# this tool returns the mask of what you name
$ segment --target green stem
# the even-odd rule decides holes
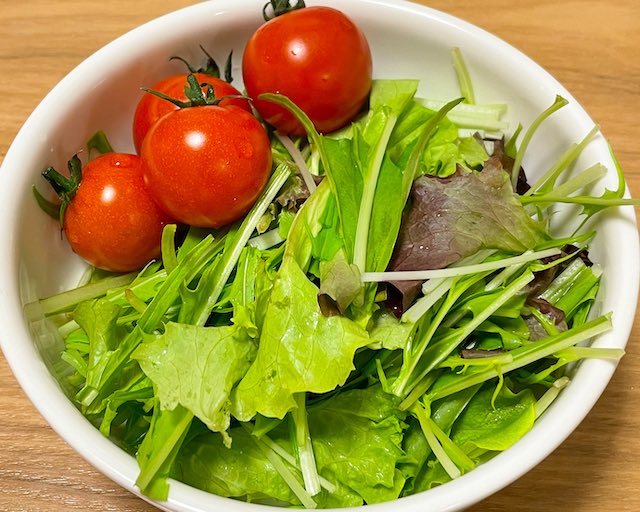
[[[424,353],[424,359],[428,362],[414,378],[410,383],[408,377],[405,383],[405,389],[410,390],[426,375],[431,371],[439,366],[466,338],[470,336],[477,327],[509,300],[516,295],[530,282],[534,279],[533,273],[527,270],[523,275],[519,277],[494,298],[493,302],[464,325],[456,330],[449,336],[442,341],[429,347]]]
[[[568,101],[560,96],[556,96],[554,103],[537,117],[526,132],[523,138],[523,140],[516,154],[511,177],[512,185],[515,189],[524,155],[535,132],[542,122],[555,112],[568,104]]]
[[[355,238],[353,263],[357,266],[361,273],[366,271],[366,257],[368,250],[368,239],[375,195],[380,171],[389,139],[397,120],[397,116],[391,113],[387,118],[380,137],[373,151],[374,157],[369,159],[369,163],[365,172],[362,197],[360,203]]]
[[[136,484],[144,494],[152,498],[165,501],[168,489],[166,482],[157,479],[168,476],[169,468],[185,438],[193,420],[193,413],[183,407],[179,406],[172,410],[163,410],[156,398],[151,426],[142,442],[137,455],[140,471]]]
[[[584,189],[588,186],[599,181],[608,173],[607,169],[604,165],[597,163],[557,186],[553,188],[553,192],[548,192],[554,196],[559,196],[568,197],[579,190]],[[535,201],[530,204],[535,205],[535,209],[531,208],[528,213],[533,214],[537,210],[544,210],[555,204],[552,202],[547,203]],[[535,197],[545,198],[545,193],[529,196],[525,194],[520,198]]]
[[[498,368],[493,368],[478,372],[469,373],[462,376],[441,386],[436,382],[433,389],[427,394],[427,399],[431,402],[440,399],[477,384],[485,382],[491,379],[525,366],[543,358],[548,357],[564,349],[586,340],[611,329],[611,314],[609,313],[577,327],[549,337],[513,350],[509,353],[513,356],[513,361]]]
[[[475,96],[470,75],[462,54],[462,53],[458,47],[454,47],[452,51],[453,66],[457,76],[461,94],[465,98],[465,102],[469,104],[475,104]]]
[[[269,448],[293,467],[297,467],[297,462],[294,456],[287,452],[285,448],[273,441],[267,434],[263,434],[258,438]],[[335,492],[337,488],[334,484],[321,476],[319,476],[320,485],[326,490],[331,493]]]
[[[538,191],[546,192],[554,188],[556,180],[563,171],[577,159],[587,145],[599,133],[599,128],[596,124],[592,129],[583,139],[580,143],[572,145],[540,179],[523,195],[529,196]]]
[[[398,407],[401,410],[407,410],[411,408],[415,402],[419,400],[431,386],[436,381],[439,376],[439,372],[430,372],[421,379],[412,390],[406,398],[402,401]]]
[[[306,490],[312,497],[320,492],[321,488],[313,448],[309,431],[306,407],[305,406],[305,393],[296,393],[294,396],[297,406],[293,413],[295,427],[296,441],[300,466]]]
[[[421,404],[417,404],[410,410],[418,420],[426,440],[435,456],[449,476],[453,479],[457,478],[461,476],[461,472],[455,464],[450,458],[438,440],[432,429],[432,423],[430,420],[429,414]]]
[[[190,426],[194,416],[189,410],[179,407],[172,411],[167,411],[163,413],[166,417],[171,417],[172,422],[175,422],[170,431],[169,435],[162,444],[160,449],[156,452],[152,452],[151,458],[144,462],[144,466],[139,475],[136,484],[144,493],[149,487],[166,462],[176,450],[182,442],[186,433]],[[161,407],[157,403],[155,407]]]
[[[442,321],[463,293],[479,279],[483,278],[483,274],[478,274],[472,279],[467,279],[463,281],[450,289],[444,302],[439,308],[435,316],[430,322],[426,331],[421,337],[417,346],[412,350],[405,350],[405,359],[398,378],[394,383],[393,389],[393,393],[399,396],[403,396],[412,390],[419,382],[433,367],[430,365],[418,375],[414,375],[418,366],[421,361],[426,350]]]
[[[435,303],[443,297],[454,283],[455,276],[450,277],[434,278],[427,281],[422,287],[423,297],[420,297],[402,316],[401,321],[404,322],[416,323]],[[470,256],[462,259],[448,267],[451,268],[458,268],[470,265],[479,264],[495,252],[495,250],[489,249],[481,250]]]
[[[77,288],[26,304],[24,310],[27,318],[37,318],[38,312],[46,317],[71,310],[77,305],[82,302],[104,296],[108,291],[128,285],[133,282],[137,275],[137,272],[130,273],[106,278],[100,281]]]
[[[221,294],[228,279],[236,265],[241,253],[263,215],[291,174],[291,168],[286,164],[279,164],[275,170],[260,197],[248,214],[244,218],[230,246],[226,248],[214,272],[214,284],[211,292],[208,296],[206,302],[200,306],[194,317],[194,325],[204,325]]]
[[[518,256],[482,263],[458,267],[451,266],[443,269],[416,271],[374,272],[367,272],[362,275],[362,282],[381,282],[399,280],[406,281],[453,277],[482,272],[496,270],[513,265],[517,265],[560,254],[560,250],[556,248],[545,249],[545,250],[532,252],[528,251]]]
[[[283,479],[305,508],[310,509],[314,509],[318,506],[313,499],[286,465],[280,456],[265,443],[261,439],[251,436],[254,441],[260,450],[272,465],[277,472]],[[243,424],[243,426],[248,432],[248,427]]]
[[[570,378],[563,376],[555,381],[553,384],[536,403],[534,407],[535,415],[536,420],[544,413],[557,397],[562,389],[570,383]]]
[[[520,201],[524,204],[547,203],[562,203],[609,207],[630,205],[631,206],[640,206],[640,198],[609,198],[585,196],[560,196],[553,194],[546,194],[539,196],[521,196]]]

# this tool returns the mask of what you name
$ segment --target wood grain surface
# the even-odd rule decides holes
[[[529,55],[563,83],[601,126],[617,153],[634,196],[640,196],[640,3],[636,0],[547,0],[421,1],[425,4],[457,16],[489,30]],[[606,392],[580,427],[550,457],[511,486],[473,507],[471,511],[558,511],[567,512],[640,511],[640,385],[640,323],[637,316],[627,353]],[[47,92],[78,63],[111,40],[147,20],[192,3],[185,0],[113,0],[90,2],[83,0],[0,0],[0,159],[4,156],[22,123]],[[0,511],[21,512],[96,511],[149,512],[155,509],[110,481],[79,457],[49,428],[19,388],[4,358],[0,355]]]

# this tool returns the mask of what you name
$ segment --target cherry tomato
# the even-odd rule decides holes
[[[178,109],[178,106],[151,93],[145,93],[138,104],[134,115],[133,128],[134,145],[139,154],[144,137],[153,124],[161,117],[171,111]],[[184,89],[187,83],[185,74],[176,74],[163,79],[153,85],[150,89],[163,93],[172,98],[179,100],[187,100]],[[240,96],[241,94],[238,90],[226,81],[204,73],[193,73],[200,83],[206,83],[212,86],[214,93],[217,98],[225,96]],[[248,101],[240,98],[225,98],[218,104],[223,107],[233,105],[250,112],[252,112]]]
[[[232,106],[207,105],[179,109],[164,116],[152,126],[142,144],[141,153],[144,181],[149,191],[161,207],[173,217],[186,224],[202,227],[219,227],[237,220],[251,208],[265,186],[271,171],[271,156],[270,141],[264,128],[254,116],[239,108]]]
[[[159,208],[144,187],[140,157],[136,155],[115,153],[107,153],[96,158],[85,165],[82,171],[82,178],[75,194],[65,210],[63,229],[74,252],[96,267],[117,272],[126,272],[140,269],[150,261],[159,257],[162,229],[173,220]]]
[[[370,90],[372,77],[372,59],[367,40],[358,26],[340,11],[326,7],[305,7],[276,17],[259,27],[247,43],[242,62],[243,80],[248,94],[254,101],[254,105],[263,118],[282,133],[302,136],[306,132],[288,111],[281,107],[265,101],[257,100],[258,95],[266,92],[279,93],[288,97],[308,115],[319,132],[327,133],[345,126],[357,115],[367,98]]]

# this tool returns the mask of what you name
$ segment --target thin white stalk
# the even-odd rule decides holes
[[[454,277],[438,278],[429,280],[424,283],[422,290],[424,296],[418,299],[403,315],[401,319],[402,322],[416,322],[439,300],[447,293],[454,281]],[[473,255],[463,259],[450,266],[450,268],[459,268],[468,265],[477,264],[483,261],[496,251],[488,249],[479,251]]]
[[[445,278],[501,269],[513,265],[518,265],[532,261],[557,255],[561,253],[560,249],[556,248],[551,248],[542,251],[526,252],[518,256],[482,263],[460,267],[450,267],[442,269],[417,271],[377,272],[366,272],[362,274],[362,282],[409,281],[424,280],[438,278]]]
[[[444,469],[451,478],[455,479],[461,476],[461,472],[455,464],[450,458],[438,440],[435,434],[431,428],[430,419],[427,411],[422,406],[418,404],[412,410],[417,418],[426,439],[433,453]]]
[[[275,246],[284,241],[284,240],[280,235],[278,228],[275,228],[260,235],[255,236],[249,239],[247,243],[248,246],[254,247],[260,250],[265,250]]]
[[[288,151],[297,167],[310,193],[314,192],[316,188],[316,184],[312,175],[301,152],[300,151],[289,137],[276,131],[275,134],[278,139]]]
[[[293,412],[295,425],[296,441],[298,448],[298,457],[306,491],[312,496],[316,495],[321,491],[321,486],[317,470],[314,453],[309,431],[307,416],[306,406],[305,402],[306,398],[304,393],[298,393],[294,395],[297,405],[297,409]]]
[[[259,437],[261,441],[262,441],[288,463],[292,466],[300,470],[296,458],[285,449],[270,438],[266,434]],[[337,487],[325,478],[319,475],[320,485],[327,491],[332,493],[336,491]]]

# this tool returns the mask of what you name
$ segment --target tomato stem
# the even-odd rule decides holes
[[[207,50],[200,44],[200,48],[207,58],[205,63],[206,64],[198,68],[196,68],[184,58],[176,55],[169,58],[169,60],[179,60],[185,65],[191,74],[198,73],[204,74],[218,78],[221,78],[220,68],[215,60]],[[231,73],[232,65],[232,59],[233,51],[230,51],[225,63],[224,80],[230,83],[234,80]]]
[[[291,6],[290,0],[271,0],[265,4],[262,11],[264,20],[268,21],[282,15],[292,11],[306,7],[304,0],[297,0],[295,4]],[[268,12],[269,7],[271,7],[271,13]]]
[[[38,205],[42,211],[54,219],[59,220],[60,216],[60,205],[52,202],[45,198],[38,190],[34,185],[32,191]]]
[[[64,214],[68,205],[75,195],[82,179],[82,165],[80,160],[76,153],[68,162],[69,178],[64,176],[52,167],[48,167],[42,174],[43,176],[52,187],[61,200],[59,212],[59,221],[63,226]],[[50,208],[42,209],[47,213],[49,213]]]
[[[185,85],[184,90],[187,100],[183,101],[156,90],[149,88],[143,87],[142,90],[172,103],[180,108],[186,108],[200,106],[206,106],[217,105],[223,100],[233,98],[249,100],[251,99],[242,95],[228,95],[216,97],[212,85],[204,82],[200,84],[192,72],[187,77],[187,85]]]
[[[87,148],[90,152],[93,149],[97,150],[100,154],[115,152],[109,141],[107,136],[102,130],[98,130],[87,142]]]
[[[226,82],[230,83],[233,81],[232,72],[232,61],[233,51],[232,49],[229,53],[229,54],[225,63],[225,73],[224,78]]]

